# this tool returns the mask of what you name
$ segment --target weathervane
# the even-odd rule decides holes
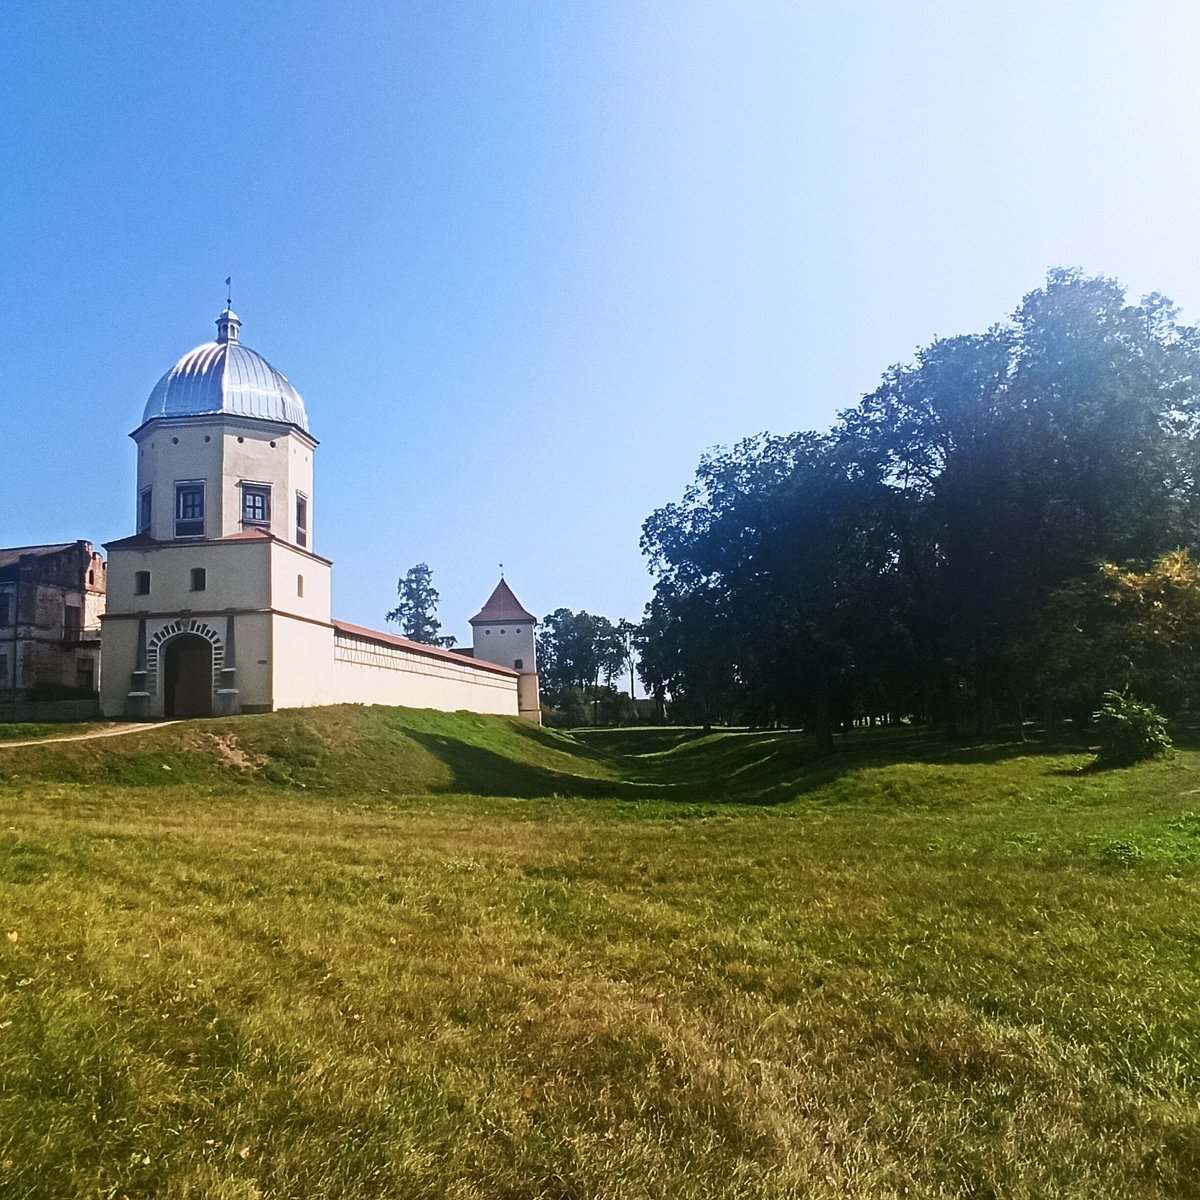
[[[225,282],[227,290],[227,308],[231,308],[231,276],[226,278]]]
[[[504,577],[504,567],[503,563],[500,563],[499,566],[502,580]]]

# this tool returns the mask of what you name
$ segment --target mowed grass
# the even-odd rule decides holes
[[[187,724],[95,742],[0,750],[0,1197],[554,1197],[1188,1197],[1200,1193],[1200,755],[1097,774],[1079,757],[1014,746],[964,747],[907,733],[856,735],[825,761],[798,734],[637,731],[571,737],[499,719],[371,709],[339,709]]]

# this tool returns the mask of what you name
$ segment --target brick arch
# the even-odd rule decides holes
[[[147,641],[146,651],[147,690],[153,695],[159,691],[159,666],[162,648],[173,638],[186,634],[198,635],[209,641],[212,647],[213,689],[217,689],[224,660],[224,643],[219,633],[205,621],[194,618],[179,618],[168,622],[151,634]]]

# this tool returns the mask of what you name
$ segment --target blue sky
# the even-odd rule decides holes
[[[210,338],[230,272],[244,340],[286,373],[305,398],[320,447],[314,503],[315,548],[335,561],[335,616],[379,626],[404,568],[427,560],[441,593],[444,631],[459,634],[493,587],[501,560],[516,594],[539,615],[561,606],[636,619],[651,590],[637,543],[642,519],[683,492],[704,449],[757,432],[820,428],[933,337],[986,328],[1059,264],[1119,277],[1134,295],[1161,290],[1200,321],[1198,6],[1188,3],[661,3],[139,2],[116,5],[13,0],[0,11],[0,544],[124,537],[134,521],[133,430],[154,381],[191,346]]]

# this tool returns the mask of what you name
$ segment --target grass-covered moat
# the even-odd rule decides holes
[[[907,732],[852,735],[834,758],[817,761],[801,735],[640,731],[568,737],[496,718],[351,708],[183,724],[94,742],[0,749],[0,1197],[352,1198],[1093,1197],[1196,1196],[1200,1185],[1200,753],[1114,773],[1085,771],[1086,755],[1047,755],[1030,746],[961,746]]]

